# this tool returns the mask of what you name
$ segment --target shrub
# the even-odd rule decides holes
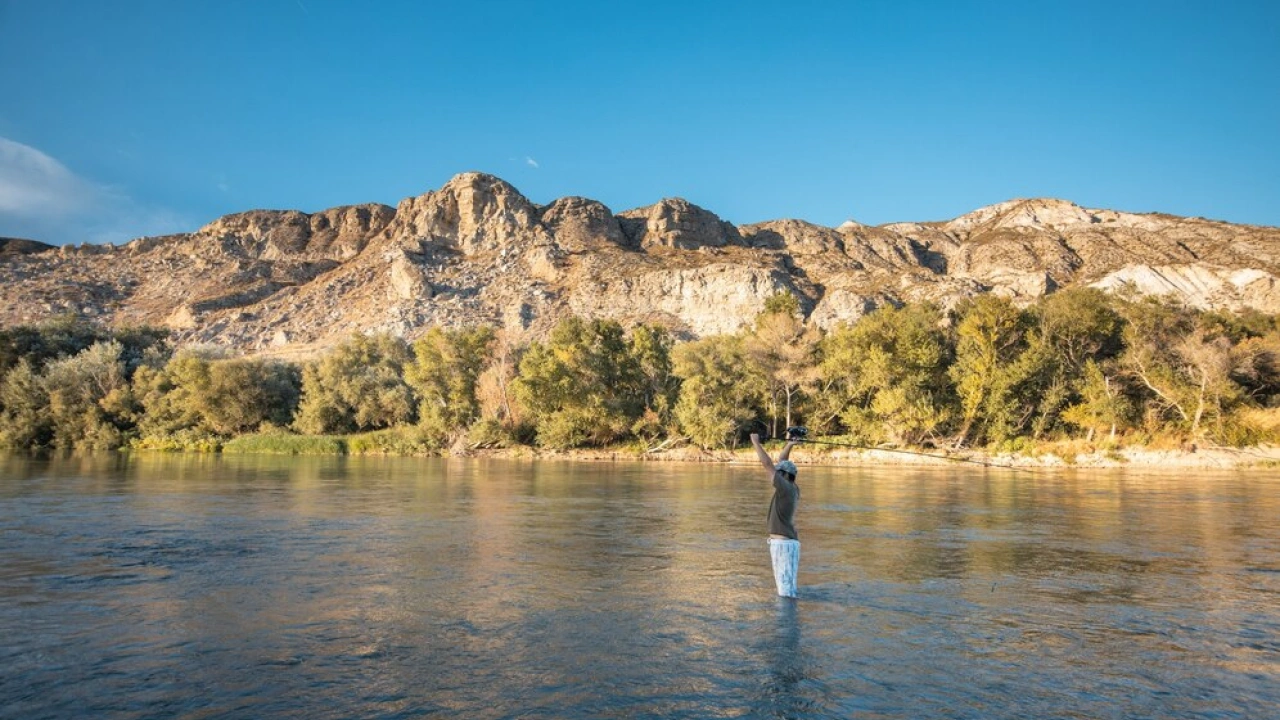
[[[170,452],[191,452],[214,453],[219,452],[222,448],[222,440],[216,436],[194,429],[184,429],[172,433],[150,434],[145,434],[132,440],[130,444],[131,448],[138,450]]]
[[[0,447],[12,449],[33,449],[49,445],[53,438],[53,421],[49,409],[48,395],[32,362],[23,357],[4,377],[0,385]]]
[[[404,378],[404,368],[411,358],[409,349],[404,341],[387,334],[369,336],[357,335],[322,358],[305,366],[302,379],[302,398],[295,423],[299,431],[312,434],[345,433],[379,429],[414,421],[416,396]]]
[[[254,430],[265,424],[282,425],[290,423],[299,398],[300,382],[298,368],[281,362],[256,359],[223,359],[212,357],[206,352],[188,350],[176,355],[161,370],[143,365],[135,375],[134,390],[144,409],[140,427],[142,435],[156,437],[188,431],[225,437]]]
[[[410,426],[403,426],[349,436],[346,440],[347,450],[352,455],[389,455],[408,456],[429,454],[439,449],[439,445],[428,439],[428,435],[421,429]]]
[[[223,454],[273,454],[296,455],[341,455],[347,453],[347,444],[343,438],[333,436],[315,435],[301,435],[275,431],[240,436],[226,442],[222,447]]]

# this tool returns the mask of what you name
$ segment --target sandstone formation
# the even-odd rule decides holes
[[[259,210],[225,216],[192,233],[136,240],[121,247],[84,245],[55,248],[31,241],[0,239],[0,322],[33,323],[70,311],[115,324],[165,324],[181,342],[220,344],[242,352],[304,355],[363,331],[389,331],[412,339],[433,325],[495,324],[524,337],[538,337],[568,313],[666,325],[685,338],[735,331],[751,321],[769,296],[786,291],[796,295],[809,322],[825,329],[851,322],[882,305],[927,300],[948,306],[980,293],[995,292],[1025,303],[1063,287],[1087,284],[1113,291],[1171,295],[1197,307],[1280,312],[1280,230],[1175,216],[1094,210],[1054,199],[1015,200],[987,207],[948,221],[867,226],[851,221],[833,229],[793,219],[736,226],[678,197],[617,214],[595,200],[570,196],[539,207],[496,176],[465,172],[431,193],[402,200],[396,208],[375,204],[348,206],[312,213]]]

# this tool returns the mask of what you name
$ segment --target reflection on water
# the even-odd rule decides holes
[[[799,521],[804,547],[799,602],[775,598],[763,530],[769,484],[753,466],[141,455],[0,463],[0,717],[522,717],[839,717],[914,718],[1135,717],[1262,717],[1280,701],[1280,482],[1266,475],[1026,474],[995,470],[815,468],[807,472]]]

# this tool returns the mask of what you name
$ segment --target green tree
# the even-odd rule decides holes
[[[46,366],[40,380],[47,394],[53,431],[52,444],[56,448],[112,449],[120,446],[124,440],[122,430],[133,426],[129,383],[121,357],[123,349],[117,341],[97,342],[76,355],[51,361]]]
[[[10,447],[40,447],[54,443],[60,447],[113,447],[123,440],[123,434],[131,431],[137,410],[127,382],[144,361],[160,361],[168,351],[167,332],[153,328],[135,327],[111,330],[77,315],[67,314],[36,326],[17,326],[0,330],[0,378],[26,363],[24,368],[11,382],[8,401],[0,395],[0,432]],[[104,352],[115,352],[117,361],[109,366],[122,375],[114,379],[119,385],[100,397],[94,395],[95,388],[77,384],[99,382],[102,358]],[[6,411],[6,402],[15,404]],[[17,390],[25,386],[25,395]]]
[[[135,374],[133,381],[134,394],[138,397],[143,409],[138,431],[145,438],[169,437],[184,431],[208,431],[204,427],[204,406],[210,396],[210,369],[214,359],[208,352],[195,349],[187,349],[177,353],[162,367],[142,366]]]
[[[1134,408],[1122,379],[1112,370],[1102,363],[1090,359],[1086,361],[1083,373],[1083,380],[1079,389],[1079,400],[1064,410],[1062,420],[1066,423],[1085,430],[1087,434],[1086,439],[1091,442],[1098,430],[1107,430],[1111,442],[1115,440],[1118,429],[1128,424]]]
[[[503,446],[532,436],[532,429],[527,426],[524,411],[515,397],[514,383],[524,348],[506,332],[499,330],[495,334],[486,365],[476,379],[476,397],[480,421],[473,424],[468,433],[468,441],[477,446]]]
[[[961,407],[961,424],[958,441],[963,444],[976,434],[990,441],[1000,441],[1012,437],[1030,414],[1018,392],[1022,381],[1036,372],[1044,355],[1044,348],[1038,348],[1035,355],[1025,354],[1028,318],[1007,299],[993,295],[980,295],[958,308],[960,319],[956,329],[956,359],[949,372],[955,384]]]
[[[643,393],[643,409],[641,417],[632,427],[632,433],[651,442],[669,433],[674,423],[674,408],[678,394],[680,382],[674,372],[671,354],[674,342],[670,333],[663,328],[641,324],[633,328],[628,341],[630,354],[638,365]]]
[[[127,377],[131,379],[138,368],[147,365],[160,367],[172,357],[173,351],[169,330],[146,326],[124,326],[111,329],[111,337],[122,345],[121,360],[124,364]]]
[[[1093,288],[1070,288],[1049,295],[1031,309],[1026,349],[1020,359],[1020,370],[1025,371],[1023,393],[1033,401],[1029,428],[1032,436],[1040,438],[1059,426],[1064,410],[1081,399],[1086,384],[1100,379],[1086,377],[1086,367],[1093,363],[1096,371],[1103,371],[1122,348],[1121,332],[1123,323],[1105,293]],[[1105,394],[1108,384],[1090,388],[1097,400],[1099,391]]]
[[[419,424],[434,443],[442,446],[449,436],[459,433],[480,418],[480,405],[477,396],[477,386],[480,375],[490,360],[490,349],[494,342],[494,330],[488,327],[480,327],[449,330],[433,327],[411,347],[415,358],[405,367],[405,379],[415,391],[420,401],[418,414]]]
[[[916,445],[940,429],[952,416],[953,391],[947,375],[951,352],[939,309],[926,303],[897,308],[885,305],[851,326],[843,326],[825,338],[822,344],[819,374],[823,382],[822,396],[827,417],[840,419],[850,432],[870,442],[889,440]]]
[[[521,359],[518,376],[513,384],[516,397],[535,423],[538,443],[551,448],[568,448],[586,445],[600,445],[625,438],[644,410],[645,380],[639,363],[631,353],[621,325],[613,320],[595,320],[588,322],[576,317],[568,317],[554,328],[546,343],[532,343]]]
[[[1234,351],[1235,363],[1231,372],[1231,379],[1242,387],[1252,402],[1262,406],[1275,406],[1280,397],[1280,330],[1271,330],[1264,335],[1258,336],[1246,336],[1236,345]]]
[[[704,448],[726,447],[734,442],[744,429],[756,419],[759,410],[755,400],[763,395],[768,383],[747,363],[743,340],[740,336],[714,336],[676,346],[673,351],[673,371],[682,380],[675,409],[675,416],[682,431],[695,443]]]
[[[286,426],[291,422],[298,406],[301,380],[297,366],[271,360],[240,358],[221,358],[210,352],[194,349],[178,352],[163,368],[141,367],[135,375],[133,387],[143,409],[139,430],[143,437],[155,439],[187,434],[228,437],[256,430],[265,425]]]
[[[48,394],[42,381],[31,360],[23,357],[0,379],[0,447],[8,449],[35,449],[49,446],[53,440],[53,421],[50,411]]]
[[[821,336],[817,328],[806,326],[801,316],[798,300],[789,292],[771,296],[766,302],[764,311],[756,318],[753,330],[747,337],[744,347],[748,360],[766,382],[764,389],[771,425],[771,434],[779,435],[779,420],[783,420],[786,427],[793,426],[795,410],[803,402],[804,390],[816,380],[816,352]]]
[[[209,367],[208,382],[199,400],[204,425],[209,431],[222,436],[231,436],[257,430],[264,425],[283,427],[291,422],[299,403],[301,387],[301,380],[298,367],[277,361],[258,359],[229,359],[214,361]]]
[[[1059,291],[1045,297],[1032,311],[1036,334],[1041,335],[1071,373],[1080,373],[1088,362],[1105,360],[1117,356],[1123,348],[1122,332],[1123,320],[1106,294],[1096,288],[1076,287]]]
[[[1231,410],[1249,401],[1247,390],[1232,379],[1233,370],[1240,364],[1240,357],[1229,336],[1213,317],[1166,301],[1147,299],[1124,304],[1123,310],[1127,321],[1124,333],[1126,349],[1119,362],[1138,386],[1145,390],[1145,402],[1154,421],[1168,423],[1196,438],[1221,432]]]
[[[414,421],[417,402],[412,389],[404,380],[404,368],[412,359],[408,345],[402,340],[388,334],[355,336],[303,368],[302,397],[295,425],[301,432],[314,434],[347,433],[379,429]]]

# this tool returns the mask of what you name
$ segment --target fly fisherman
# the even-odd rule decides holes
[[[750,438],[760,462],[769,471],[774,489],[768,512],[769,547],[778,595],[783,597],[796,598],[800,545],[794,523],[794,515],[800,493],[796,480],[797,468],[788,458],[791,450],[797,442],[789,433],[788,441],[781,450],[776,465],[762,445],[758,434],[751,434]]]

